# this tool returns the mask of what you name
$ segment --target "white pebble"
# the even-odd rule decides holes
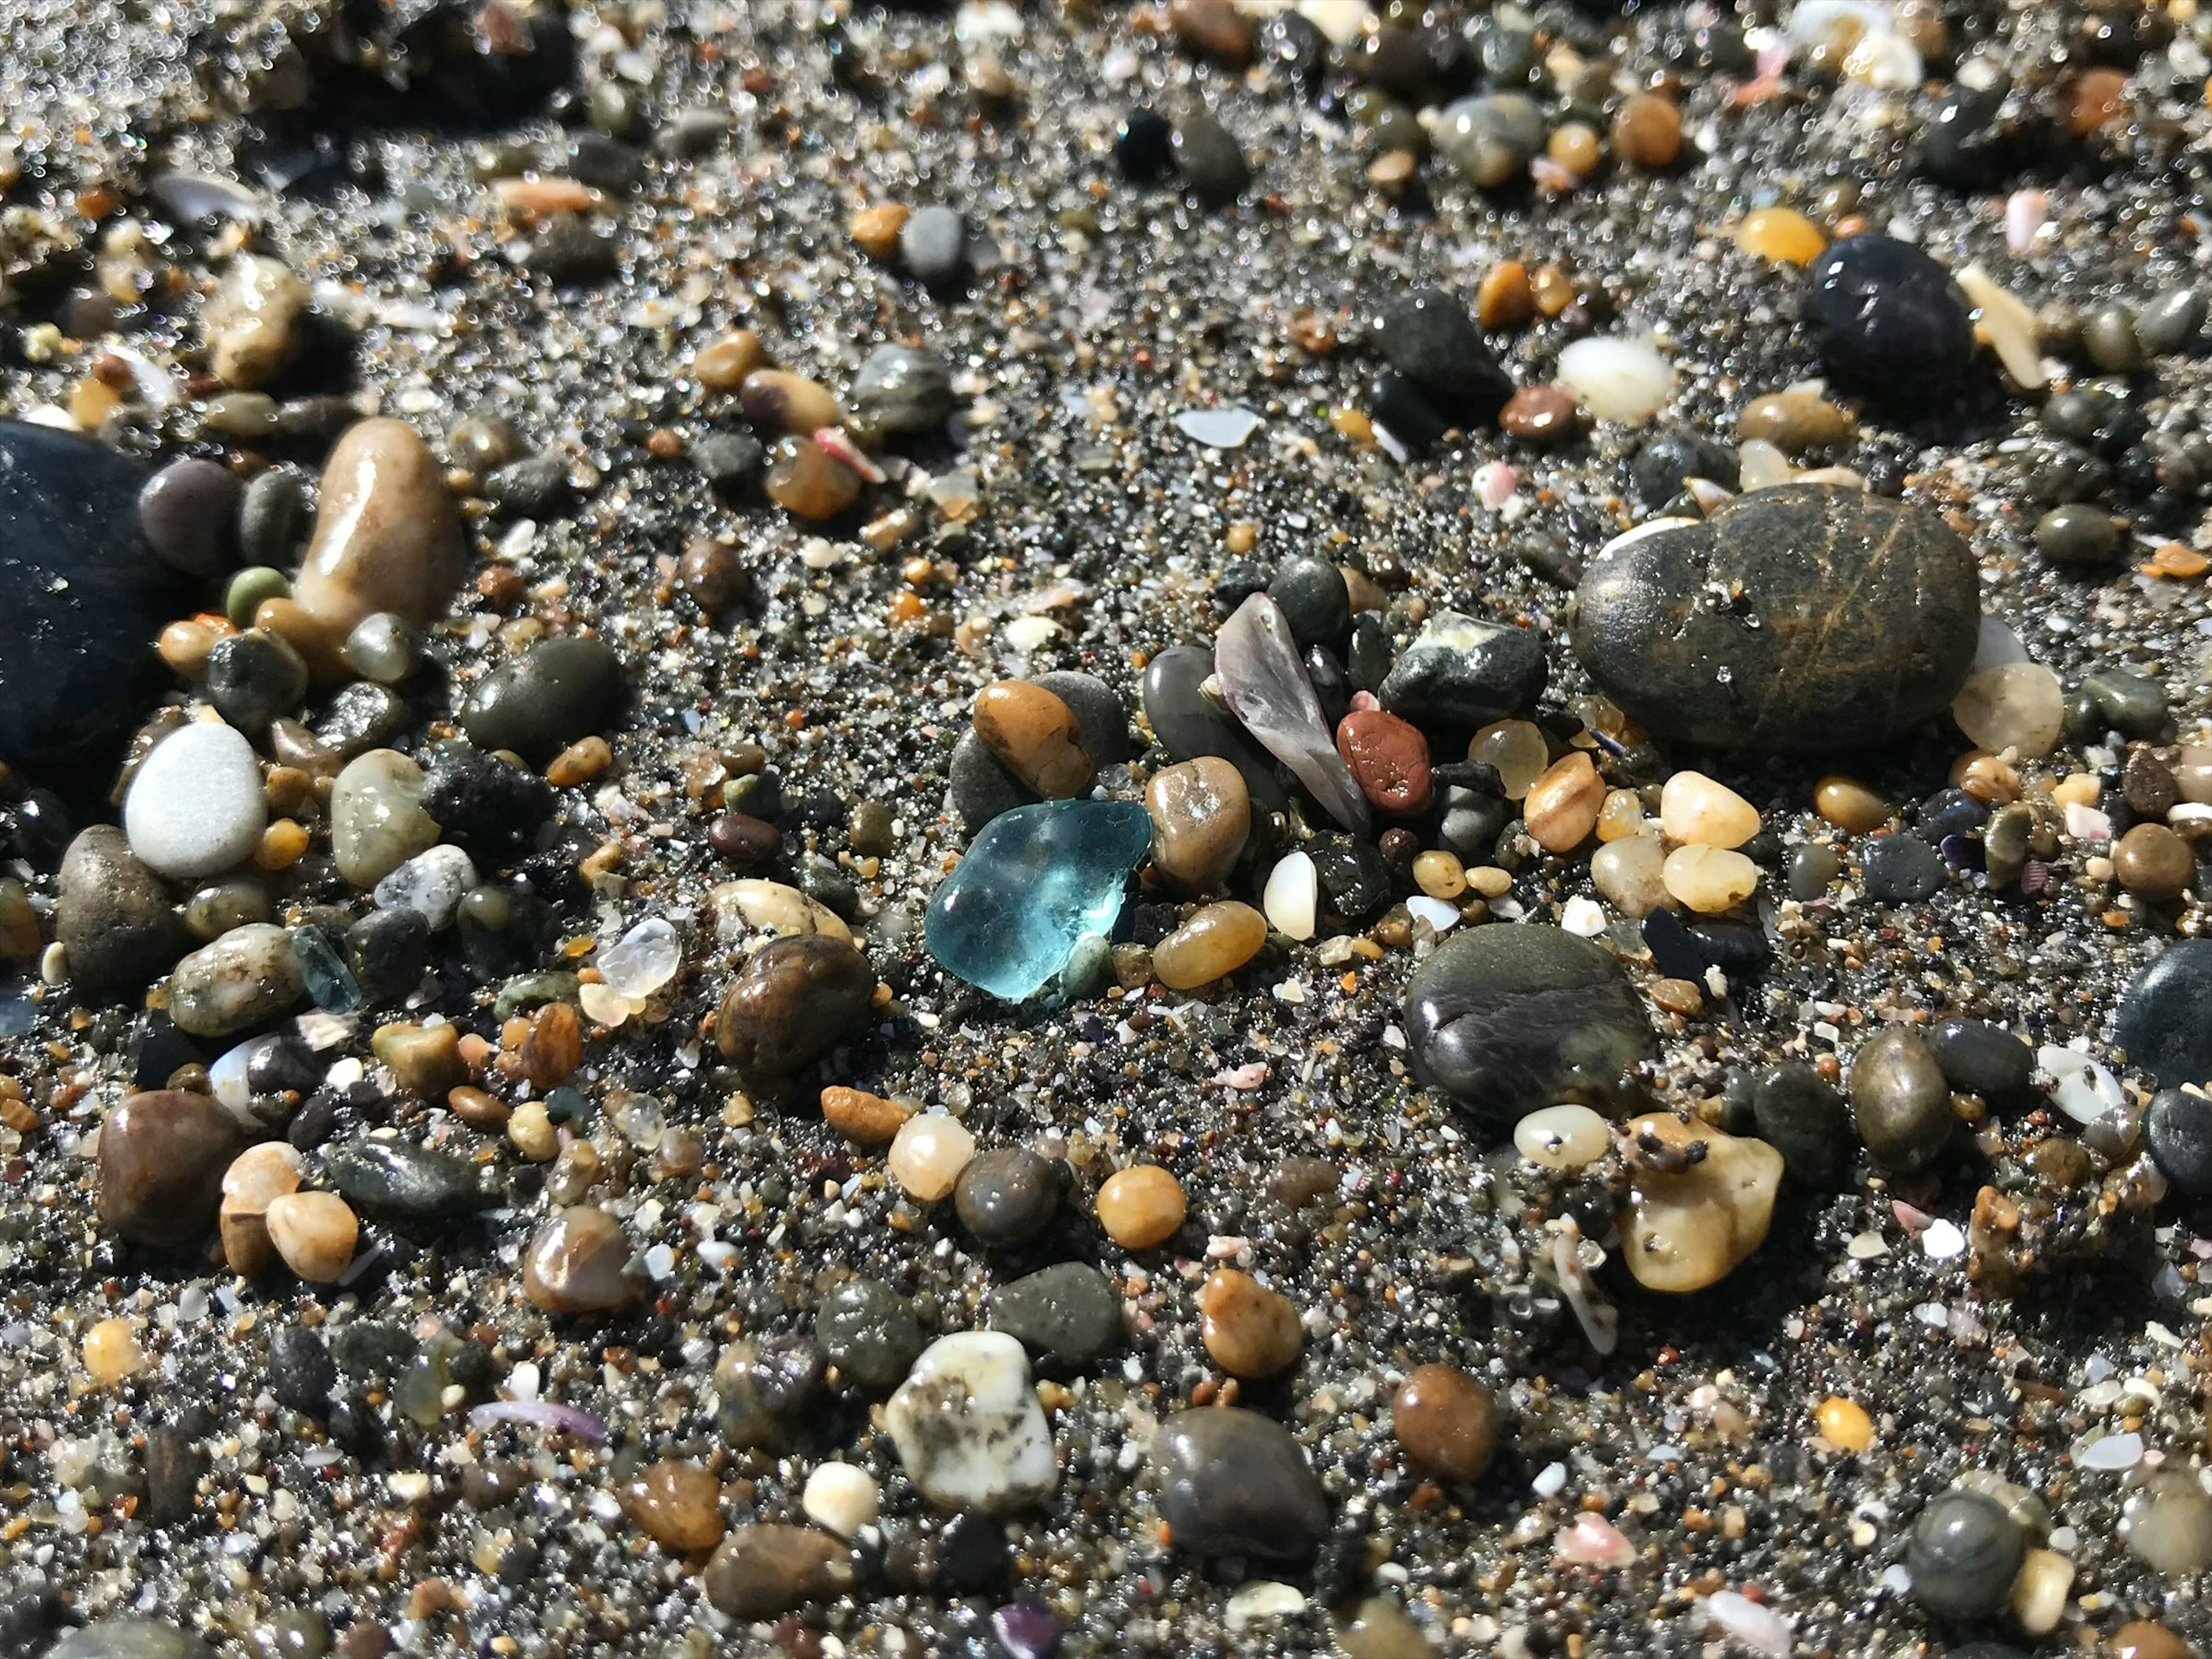
[[[2051,1098],[2075,1121],[2086,1125],[2125,1103],[2118,1082],[2109,1071],[2081,1052],[2055,1045],[2045,1045],[2037,1051],[2037,1063],[2057,1084]]]
[[[1750,1650],[1773,1659],[1788,1659],[1794,1649],[1789,1626],[1776,1612],[1735,1592],[1720,1589],[1705,1599],[1702,1608],[1711,1624]]]
[[[2078,1468],[2107,1471],[2118,1471],[2131,1468],[2142,1461],[2144,1450],[2142,1437],[2137,1433],[2125,1432],[2102,1437],[2076,1450],[2074,1460]]]
[[[250,858],[268,823],[260,773],[252,749],[242,733],[220,722],[191,722],[161,741],[141,764],[126,796],[124,812],[125,835],[134,854],[160,875],[179,880],[196,879],[229,869]]]
[[[1604,931],[1607,924],[1603,908],[1589,898],[1578,896],[1569,900],[1562,908],[1560,926],[1565,932],[1586,938],[1595,937]]]
[[[1255,1622],[1292,1617],[1305,1608],[1307,1599],[1295,1586],[1276,1581],[1257,1580],[1243,1586],[1229,1600],[1224,1608],[1224,1620],[1231,1631],[1241,1632]]]
[[[1644,422],[1663,409],[1673,396],[1676,377],[1673,368],[1646,339],[1599,336],[1575,341],[1560,352],[1556,375],[1595,417],[1632,424]]]
[[[423,915],[434,933],[452,924],[462,898],[478,884],[478,874],[469,855],[458,846],[442,843],[406,860],[377,882],[372,892],[375,907],[383,910],[411,909]]]
[[[848,1540],[877,1520],[880,1510],[880,1489],[874,1477],[863,1468],[837,1461],[819,1465],[809,1476],[802,1496],[802,1508],[808,1518],[830,1533]]]
[[[1409,915],[1427,921],[1436,933],[1446,933],[1462,919],[1458,908],[1449,902],[1425,895],[1417,895],[1408,898],[1406,902]]]
[[[1272,867],[1263,890],[1262,908],[1270,927],[1295,940],[1309,940],[1315,933],[1318,893],[1317,869],[1310,855],[1302,851],[1292,851]]]
[[[1252,410],[1240,405],[1227,405],[1217,408],[1182,411],[1175,418],[1179,429],[1196,442],[1211,448],[1234,450],[1241,447],[1262,423],[1261,417]]]
[[[1049,1492],[1057,1477],[1051,1433],[1033,1389],[1028,1361],[1019,1341],[1002,1332],[964,1332],[941,1338],[924,1352],[885,1408],[885,1424],[909,1477],[929,1501],[946,1510],[979,1509],[992,1515],[1032,1507]]]
[[[1516,1149],[1524,1158],[1541,1167],[1556,1170],[1578,1169],[1602,1157],[1611,1139],[1606,1121],[1590,1108],[1577,1104],[1564,1104],[1540,1109],[1522,1117],[1515,1127],[1512,1138]]]
[[[1954,1259],[1965,1252],[1966,1241],[1963,1232],[1951,1221],[1939,1218],[1929,1224],[1920,1236],[1923,1251],[1930,1259],[1942,1260]]]

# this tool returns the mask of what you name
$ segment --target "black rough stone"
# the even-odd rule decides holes
[[[332,1405],[331,1395],[337,1383],[337,1367],[320,1334],[295,1322],[278,1326],[268,1342],[269,1386],[281,1405],[286,1408],[319,1419],[326,1417]]]
[[[1850,1109],[1842,1095],[1807,1064],[1786,1061],[1760,1073],[1753,1086],[1751,1103],[1755,1133],[1779,1152],[1790,1178],[1807,1186],[1823,1187],[1834,1183],[1848,1169],[1856,1139]]]
[[[2136,975],[2119,999],[2113,1036],[2132,1067],[2150,1075],[2162,1090],[2212,1079],[2212,1020],[2204,1017],[2212,1004],[2212,939],[2184,939],[2172,945]]]
[[[1055,1264],[1000,1287],[992,1293],[989,1328],[1015,1336],[1041,1369],[1063,1371],[1080,1370],[1121,1344],[1124,1335],[1120,1299],[1102,1273],[1086,1262],[1071,1261]]]
[[[1838,380],[1872,395],[1902,398],[1945,390],[1963,378],[1973,355],[1974,341],[1969,308],[1948,271],[1919,248],[1885,235],[1867,233],[1835,242],[1817,258],[1808,271],[1802,302],[1802,317],[1814,347]]]
[[[838,1285],[825,1297],[817,1319],[815,1335],[827,1359],[848,1380],[871,1389],[889,1389],[902,1381],[926,1346],[925,1334],[910,1303],[887,1285],[877,1279],[857,1279]]]
[[[1389,897],[1394,876],[1388,860],[1376,846],[1346,835],[1317,836],[1308,846],[1328,907],[1346,921],[1358,921],[1379,908]]]
[[[1411,454],[1424,454],[1436,447],[1454,428],[1454,423],[1436,408],[1410,380],[1397,374],[1385,371],[1371,380],[1367,397],[1367,410],[1374,422],[1383,428]]]
[[[1571,1091],[1610,1091],[1625,1072],[1653,1054],[1653,1037],[1641,1003],[1614,958],[1601,947],[1549,925],[1492,927],[1449,938],[1412,976],[1404,997],[1404,1018],[1415,1076],[1486,1121],[1509,1123]]]
[[[1443,416],[1463,426],[1492,422],[1516,388],[1481,336],[1464,302],[1441,289],[1422,289],[1381,307],[1370,325],[1370,338],[1391,368]]]
[[[1013,1559],[1003,1524],[980,1511],[963,1510],[954,1515],[944,1526],[937,1542],[938,1576],[947,1589],[961,1594],[981,1595],[1001,1589],[1010,1578]]]
[[[1867,897],[1881,902],[1920,902],[1936,895],[1944,885],[1948,872],[1936,848],[1917,835],[1896,834],[1875,837],[1866,842],[1863,856],[1864,889]]]
[[[1455,732],[1469,731],[1526,710],[1541,696],[1549,675],[1542,636],[1531,629],[1448,614],[1431,622],[1400,657],[1376,695],[1385,709],[1425,728]]]
[[[556,799],[552,787],[537,775],[499,758],[469,743],[455,740],[436,744],[426,757],[421,806],[441,828],[446,837],[478,853],[499,854],[514,851],[533,841],[538,829],[553,817]]]

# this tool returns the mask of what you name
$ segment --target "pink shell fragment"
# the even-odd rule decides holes
[[[1625,1567],[1634,1563],[1637,1553],[1626,1539],[1605,1516],[1585,1511],[1559,1532],[1554,1540],[1554,1559],[1569,1564],[1589,1565],[1608,1570]]]

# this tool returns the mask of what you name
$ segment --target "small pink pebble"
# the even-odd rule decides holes
[[[1610,1569],[1629,1566],[1637,1559],[1634,1548],[1613,1523],[1601,1516],[1587,1510],[1559,1531],[1554,1541],[1554,1559],[1568,1563]]]
[[[1493,461],[1479,468],[1474,479],[1480,498],[1486,507],[1494,508],[1500,507],[1512,498],[1517,488],[1517,476],[1513,468],[1504,463]]]
[[[815,443],[868,483],[879,485],[885,481],[886,474],[854,443],[840,428],[823,428],[814,432],[811,438]]]

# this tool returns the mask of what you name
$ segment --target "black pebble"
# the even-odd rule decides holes
[[[1288,559],[1278,568],[1266,591],[1282,610],[1296,643],[1302,648],[1318,644],[1334,651],[1341,650],[1351,626],[1352,614],[1348,587],[1339,568],[1324,559],[1302,555]]]
[[[1807,1064],[1786,1061],[1759,1074],[1752,1090],[1752,1108],[1756,1133],[1782,1154],[1785,1169],[1793,1180],[1810,1187],[1830,1186],[1847,1170],[1856,1137],[1849,1108],[1842,1095]]]
[[[1976,1094],[1992,1103],[2024,1100],[2033,1095],[2033,1050],[2022,1038],[1981,1019],[1954,1017],[1939,1024],[1927,1039],[1947,1083],[1954,1090]]]
[[[2193,939],[2174,943],[2136,975],[2119,999],[2113,1036],[2132,1066],[2150,1075],[2162,1089],[2212,1079],[2212,1019],[2205,1018],[2205,1010],[2212,1006],[2212,940]]]
[[[1174,169],[1173,129],[1165,118],[1151,109],[1142,108],[1132,111],[1118,125],[1115,140],[1115,160],[1124,177],[1138,184],[1156,184],[1165,179]]]
[[[326,1417],[332,1403],[331,1396],[337,1381],[337,1370],[322,1338],[316,1332],[299,1324],[287,1324],[277,1328],[268,1341],[269,1385],[281,1405],[292,1411],[319,1419]]]
[[[1218,209],[1233,204],[1251,179],[1250,167],[1237,140],[1212,116],[1200,112],[1187,117],[1176,129],[1172,141],[1176,164],[1193,196],[1204,206]]]
[[[598,640],[572,637],[544,640],[480,682],[466,700],[460,721],[471,741],[485,750],[510,750],[540,765],[567,744],[598,730],[612,711],[623,687],[621,664],[611,649]]]
[[[1702,477],[1733,490],[1740,480],[1739,460],[1734,450],[1692,433],[1675,431],[1658,434],[1643,443],[1630,465],[1631,481],[1638,499],[1648,508],[1656,509],[1674,497],[1690,477]]]
[[[1963,377],[1975,349],[1970,312],[1948,272],[1920,248],[1883,234],[1867,234],[1840,240],[1823,252],[1809,270],[1802,312],[1815,348],[1838,378],[1869,394],[1900,397],[1947,389]]]
[[[437,744],[428,755],[421,806],[442,828],[446,837],[481,854],[496,854],[515,850],[532,841],[539,826],[551,818],[555,805],[554,790],[538,775],[504,761],[469,743],[455,740]]]
[[[1059,1201],[1058,1165],[1027,1147],[990,1148],[979,1153],[961,1170],[953,1190],[956,1209],[963,1226],[981,1243],[998,1245],[1017,1244],[1034,1237],[1051,1222]]]
[[[990,1328],[1017,1337],[1039,1367],[1063,1370],[1080,1370],[1121,1343],[1124,1334],[1120,1299],[1102,1273],[1086,1262],[1067,1261],[1048,1267],[994,1290],[991,1298]]]
[[[191,457],[172,463],[149,478],[137,500],[140,526],[156,557],[177,571],[203,580],[218,577],[234,565],[237,555],[236,519],[241,488],[228,469],[216,461]]]
[[[1425,288],[1382,306],[1370,327],[1370,338],[1393,369],[1417,389],[1422,398],[1443,416],[1462,424],[1490,422],[1514,391],[1513,383],[1483,339],[1463,301],[1439,289]]]
[[[2151,1157],[2172,1185],[2191,1198],[2212,1197],[2212,1099],[2178,1089],[2164,1089],[2154,1096],[2144,1118],[2143,1133]]]
[[[1929,1502],[1916,1522],[1905,1553],[1916,1600],[1939,1617],[1963,1620],[1984,1618],[2003,1607],[2025,1553],[2025,1537],[2020,1523],[1994,1500],[1978,1493],[1954,1489]]]
[[[343,938],[343,954],[367,1007],[397,1006],[418,987],[429,963],[431,930],[428,917],[416,909],[374,909],[349,925]]]
[[[939,1576],[950,1589],[963,1594],[984,1594],[1004,1587],[1011,1573],[1012,1556],[1002,1524],[977,1511],[963,1510],[948,1521],[939,1537],[937,1556]]]
[[[1825,897],[1842,871],[1843,860],[1836,850],[1826,843],[1808,842],[1792,849],[1787,860],[1785,878],[1789,896],[1802,903]]]
[[[1867,843],[1863,857],[1864,887],[1868,897],[1881,902],[1919,902],[1932,896],[1943,887],[1948,872],[1936,848],[1915,835],[1896,834],[1876,837]]]

